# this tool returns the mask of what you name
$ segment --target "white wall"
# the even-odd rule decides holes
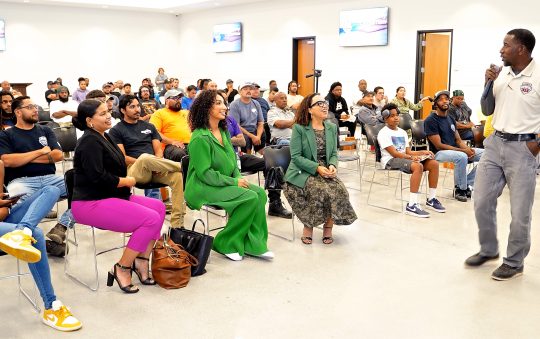
[[[173,15],[136,12],[126,12],[51,6],[40,6],[28,4],[10,4],[2,2],[0,6],[0,15],[6,22],[7,51],[0,52],[0,79],[5,79],[11,82],[33,82],[27,92],[38,103],[45,104],[44,94],[47,80],[53,80],[60,76],[72,92],[77,88],[77,77],[84,76],[90,78],[90,89],[100,89],[103,83],[120,79],[132,83],[134,89],[140,85],[142,78],[156,76],[158,66],[164,67],[169,77],[179,73],[180,69],[177,56],[178,48],[178,19]]]
[[[76,78],[81,75],[91,77],[91,88],[100,87],[103,82],[120,79],[137,85],[143,77],[154,77],[158,66],[163,66],[169,76],[179,76],[183,86],[195,83],[198,78],[213,78],[223,87],[227,78],[233,78],[237,86],[242,81],[256,81],[265,87],[270,79],[276,79],[283,90],[292,75],[292,37],[316,36],[316,66],[323,70],[319,91],[325,93],[333,81],[341,81],[344,86],[344,97],[349,98],[356,93],[359,78],[367,79],[369,88],[379,85],[384,86],[388,95],[393,96],[396,86],[405,85],[411,99],[413,95],[416,58],[416,30],[454,29],[452,76],[452,87],[464,90],[469,104],[476,110],[482,87],[484,69],[492,62],[500,64],[499,51],[504,34],[512,28],[523,27],[531,29],[540,40],[540,24],[536,17],[540,7],[536,1],[529,0],[513,3],[501,0],[456,0],[450,3],[419,0],[381,2],[377,0],[351,1],[302,0],[292,1],[275,0],[261,3],[223,8],[181,15],[179,19],[172,15],[148,13],[0,3],[0,16],[6,20],[7,51],[0,53],[0,79],[7,79],[13,82],[34,82],[28,93],[42,101],[46,81],[61,76],[72,90],[76,87]],[[338,47],[339,10],[390,6],[389,46],[372,47]],[[214,24],[241,21],[244,31],[243,49],[242,53],[213,53],[211,45],[211,35]]]
[[[285,89],[292,72],[292,37],[316,36],[316,67],[323,70],[319,89],[320,93],[327,93],[330,83],[340,80],[344,86],[344,96],[348,99],[356,94],[358,80],[365,77],[370,88],[380,85],[384,86],[388,95],[393,97],[398,86],[403,84],[408,90],[408,97],[413,99],[416,61],[416,39],[418,30],[454,29],[452,72],[452,87],[464,90],[468,101],[475,110],[479,108],[478,99],[482,89],[484,69],[492,62],[500,64],[499,50],[505,33],[512,28],[523,27],[530,29],[540,40],[540,24],[536,17],[540,6],[537,1],[527,0],[517,3],[514,9],[509,8],[511,2],[500,0],[485,1],[457,0],[449,3],[418,0],[381,2],[376,0],[348,1],[299,0],[295,1],[274,1],[181,15],[180,44],[185,47],[182,56],[189,66],[182,69],[183,78],[190,81],[203,77],[211,77],[223,85],[225,80],[230,77],[237,83],[248,80],[259,82],[264,88],[270,79],[277,79],[279,87]],[[341,10],[377,7],[390,6],[389,46],[371,47],[339,47],[338,38],[339,14]],[[211,49],[211,35],[213,24],[242,21],[244,32],[243,51],[239,53],[214,53]]]

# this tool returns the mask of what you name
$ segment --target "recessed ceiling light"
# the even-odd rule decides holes
[[[103,9],[106,9],[110,6],[105,5],[102,6]]]
[[[22,2],[27,3],[31,2],[29,1],[31,0],[25,0]]]

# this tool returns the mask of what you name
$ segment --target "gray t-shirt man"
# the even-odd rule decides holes
[[[264,122],[264,118],[263,116],[261,107],[259,103],[251,99],[248,104],[243,103],[239,98],[230,104],[230,109],[229,113],[238,123],[241,127],[245,129],[249,132],[255,134],[257,130],[257,124],[260,122]]]

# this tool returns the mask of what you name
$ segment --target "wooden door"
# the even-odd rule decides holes
[[[297,63],[296,68],[297,70],[296,79],[299,85],[298,93],[304,97],[314,92],[315,90],[314,81],[314,77],[306,78],[305,75],[313,74],[315,67],[315,40],[312,38],[298,40],[297,49]]]
[[[426,33],[424,42],[422,66],[423,71],[421,91],[422,96],[429,96],[433,97],[436,92],[444,89],[449,90],[449,74],[450,50],[451,38],[449,33]],[[429,115],[432,110],[432,106],[429,101],[424,104],[421,116],[423,120]]]

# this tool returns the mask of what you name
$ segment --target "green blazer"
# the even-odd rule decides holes
[[[189,153],[190,159],[184,194],[186,202],[190,208],[199,209],[205,204],[212,204],[217,205],[221,202],[232,200],[243,194],[246,190],[242,188],[238,187],[238,178],[241,176],[238,168],[236,155],[233,149],[228,131],[221,131],[223,145],[213,136],[210,130],[200,128],[193,131],[189,145]]]
[[[310,122],[308,126],[294,124],[290,144],[291,160],[285,176],[285,181],[299,187],[304,188],[306,181],[310,175],[317,175],[316,169],[319,165],[317,161],[317,147],[315,137],[315,133]],[[324,125],[326,144],[326,153],[327,165],[333,165],[337,168],[338,157],[337,156],[337,126],[333,123],[325,121]]]

